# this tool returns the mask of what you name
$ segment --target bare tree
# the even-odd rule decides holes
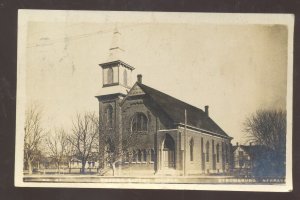
[[[69,140],[74,147],[75,148],[76,156],[79,160],[81,160],[82,165],[81,169],[81,173],[85,173],[85,166],[87,161],[91,158],[92,152],[96,149],[98,141],[99,131],[99,126],[98,119],[95,114],[96,113],[87,113],[83,114],[77,114],[75,120],[73,120],[73,124],[72,133],[69,137]]]
[[[41,145],[42,139],[44,136],[44,131],[42,127],[41,126],[41,112],[36,105],[32,105],[29,109],[26,110],[25,117],[25,125],[24,130],[25,134],[24,141],[24,161],[28,168],[29,174],[32,174],[33,168],[33,163],[41,154]]]
[[[65,148],[66,149],[65,156],[66,154],[66,159],[68,163],[69,171],[70,174],[71,172],[72,167],[71,163],[73,159],[76,154],[76,150],[74,146],[74,145],[71,144],[73,143],[68,142]]]
[[[284,173],[285,158],[286,146],[286,112],[281,110],[259,110],[254,114],[247,118],[244,124],[244,129],[250,141],[262,146],[266,147],[265,150],[269,150],[268,158],[264,158],[269,160],[274,167],[276,172],[280,174]]]
[[[55,130],[54,134],[49,134],[47,138],[46,137],[46,142],[48,149],[50,158],[54,161],[57,167],[58,173],[60,173],[60,167],[64,160],[66,160],[67,152],[68,149],[67,149],[69,141],[67,137],[67,135],[63,129],[62,128],[58,130]]]
[[[134,151],[133,150],[139,145],[139,141],[141,141],[141,137],[138,136],[138,134],[130,131],[127,132],[122,134],[122,136],[116,133],[112,133],[104,131],[100,131],[100,138],[99,142],[100,146],[100,150],[102,147],[102,158],[104,158],[104,161],[109,164],[110,169],[112,170],[113,176],[115,176],[117,166],[124,164],[122,162],[124,158],[128,160],[135,156],[134,154],[133,156]]]
[[[134,151],[137,147],[141,145],[143,136],[136,132],[131,131],[129,126],[127,130],[123,130],[122,134],[119,134],[115,129],[111,128],[111,125],[106,125],[109,124],[105,115],[100,115],[101,119],[99,121],[99,152],[100,162],[99,160],[101,170],[100,174],[105,174],[108,170],[112,170],[112,175],[115,176],[117,167],[123,164],[124,158],[128,161],[137,155],[137,151]]]

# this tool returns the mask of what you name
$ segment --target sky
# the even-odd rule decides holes
[[[102,70],[98,64],[107,61],[112,40],[113,31],[116,26],[121,34],[119,46],[126,51],[120,56],[123,61],[135,67],[132,78],[135,82],[137,74],[143,74],[143,83],[204,110],[204,105],[209,105],[210,116],[226,133],[234,138],[233,143],[238,142],[242,143],[246,142],[243,131],[243,123],[247,117],[259,109],[286,109],[287,81],[287,50],[288,34],[287,27],[282,25],[260,24],[234,24],[204,23],[160,22],[157,18],[149,22],[129,22],[120,20],[113,23],[109,20],[98,22],[94,20],[82,22],[74,20],[54,21],[31,21],[27,22],[26,45],[25,82],[26,106],[36,102],[42,107],[44,125],[48,128],[63,127],[69,130],[75,113],[87,111],[98,111],[98,101],[94,96],[101,94],[102,80]]]

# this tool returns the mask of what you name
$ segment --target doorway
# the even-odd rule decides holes
[[[175,143],[172,137],[168,134],[167,133],[164,141],[163,144],[163,168],[168,169],[175,169]]]

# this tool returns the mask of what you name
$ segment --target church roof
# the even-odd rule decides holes
[[[187,125],[189,125],[201,129],[211,132],[215,133],[222,136],[229,137],[204,111],[196,107],[186,103],[171,96],[152,88],[141,83],[137,82],[137,85],[158,104],[163,111],[176,123],[180,123],[185,124],[185,109],[187,112]]]

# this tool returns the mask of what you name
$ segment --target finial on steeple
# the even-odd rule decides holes
[[[124,52],[124,51],[120,46],[121,34],[118,29],[116,24],[114,29],[113,34],[111,45],[109,51],[109,61],[114,61],[122,59],[120,57],[122,52]]]

